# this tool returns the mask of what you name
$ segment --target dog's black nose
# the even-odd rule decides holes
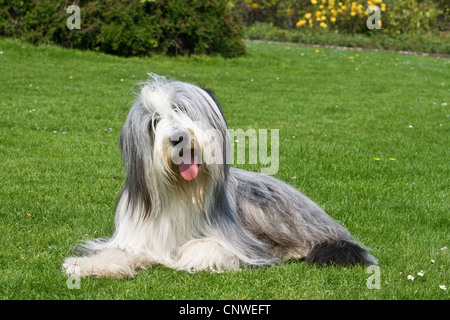
[[[182,142],[183,142],[184,139],[183,136],[181,136],[177,138],[171,137],[170,142],[173,145],[171,146],[175,146]]]
[[[186,131],[180,130],[176,130],[178,131],[173,132],[171,136],[170,137],[170,142],[172,146],[176,146],[178,145],[183,146],[183,144],[185,144],[189,143],[189,133]]]

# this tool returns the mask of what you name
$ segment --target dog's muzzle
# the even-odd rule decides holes
[[[177,130],[171,135],[170,142],[175,151],[175,155],[177,158],[172,157],[174,164],[178,166],[179,172],[183,179],[187,181],[193,180],[198,176],[199,168],[199,164],[195,160],[195,143],[193,138],[191,134],[187,131],[181,130]]]

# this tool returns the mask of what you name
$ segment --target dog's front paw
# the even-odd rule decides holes
[[[132,278],[135,276],[137,269],[148,267],[152,263],[148,258],[137,256],[120,249],[114,248],[109,249],[105,249],[93,255],[88,256],[67,258],[63,264],[63,270],[68,275],[76,275],[82,277],[91,276],[95,277],[116,278]]]
[[[63,268],[63,273],[64,273],[68,276],[72,276],[74,275],[82,277],[90,276],[91,275],[95,275],[94,269],[90,260],[88,257],[70,257],[72,258],[67,258],[64,262],[62,266]]]
[[[228,270],[240,270],[240,260],[216,241],[212,239],[196,239],[188,242],[179,249],[177,262],[173,267],[179,270],[187,271],[193,273],[203,270],[208,270],[216,272],[222,272]]]

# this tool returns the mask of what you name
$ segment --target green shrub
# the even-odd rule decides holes
[[[181,53],[211,53],[218,52],[226,57],[238,56],[244,54],[245,48],[242,41],[243,31],[236,16],[234,16],[228,8],[225,0],[192,0],[188,1],[176,0],[167,1],[161,0],[151,4],[147,7],[152,11],[158,13],[158,20],[161,28],[160,41],[162,51],[176,54]]]
[[[95,50],[123,56],[140,56],[154,53],[177,54],[220,54],[226,57],[238,56],[245,53],[245,47],[242,41],[242,30],[237,19],[227,6],[225,0],[191,0],[187,1],[175,0],[104,0],[100,1],[86,0],[63,2],[56,0],[34,0],[30,1],[14,0],[0,0],[0,36],[20,38],[35,44],[52,43],[67,47]],[[81,29],[68,30],[66,23],[71,14],[66,12],[66,7],[72,4],[78,5],[81,10]]]
[[[405,33],[429,32],[440,28],[439,23],[438,16],[443,14],[443,10],[439,8],[438,4],[431,1],[404,0],[398,1],[391,1],[387,4],[391,6],[389,10],[386,10],[386,17],[384,27],[384,31],[392,35],[398,35]]]

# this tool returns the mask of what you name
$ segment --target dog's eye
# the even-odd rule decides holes
[[[186,108],[184,106],[180,105],[174,105],[173,108],[174,112],[179,113],[184,113],[186,112]]]

